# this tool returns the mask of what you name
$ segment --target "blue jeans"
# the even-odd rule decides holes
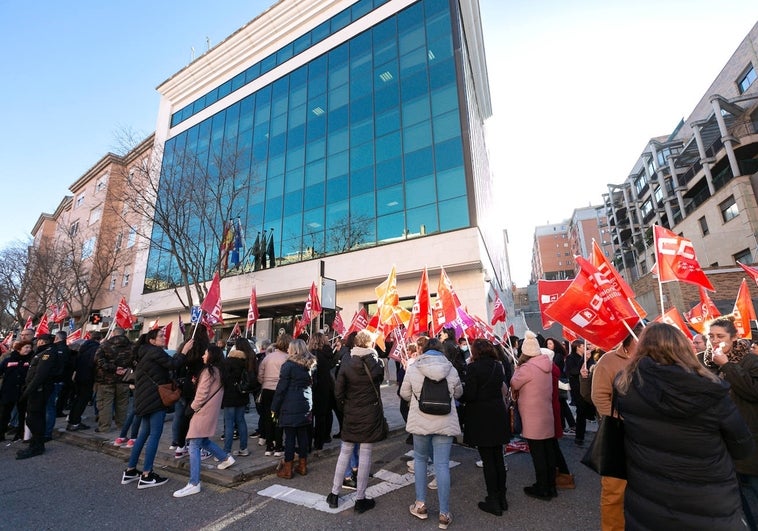
[[[439,513],[449,513],[450,478],[449,459],[453,440],[453,436],[437,435],[420,435],[414,434],[414,463],[416,500],[426,503],[427,477],[427,462],[430,456],[430,449],[433,456],[434,466],[438,487]]]
[[[237,407],[224,407],[224,449],[227,453],[231,452],[233,440],[234,427],[237,426],[239,433],[240,450],[246,450],[248,443],[248,430],[245,418],[245,406]]]
[[[758,522],[758,476],[738,473],[737,476],[740,488],[740,494],[742,502],[743,510],[745,514],[749,529],[755,529]]]
[[[139,433],[131,452],[128,464],[129,469],[135,469],[143,448],[147,442],[143,467],[145,473],[152,471],[155,457],[157,452],[163,428],[166,412],[163,408],[157,411],[142,417]]]
[[[54,383],[52,392],[49,397],[46,406],[45,429],[44,436],[51,439],[53,430],[55,426],[57,410],[56,409],[56,404],[57,398],[64,384],[61,382],[57,383]]]
[[[351,478],[353,470],[357,470],[359,461],[359,452],[360,444],[356,444],[353,449],[349,462],[348,466],[345,470],[344,475],[345,479]]]
[[[229,457],[229,453],[225,451],[208,438],[194,438],[188,439],[190,464],[190,476],[189,483],[196,485],[200,482],[201,454],[201,449],[207,450],[220,461],[224,461]]]
[[[134,407],[134,398],[130,394],[127,411],[127,415],[119,436],[121,438],[126,438],[131,426],[131,434],[130,439],[137,439],[139,428],[141,422],[141,418],[135,414]]]

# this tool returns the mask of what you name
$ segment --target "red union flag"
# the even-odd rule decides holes
[[[571,331],[606,350],[610,350],[629,335],[628,326],[633,327],[640,321],[639,317],[622,293],[596,268],[584,258],[577,256],[576,260],[580,270],[565,292],[545,310],[548,316]]]
[[[165,344],[168,345],[171,336],[172,328],[173,321],[171,321],[163,328],[164,334]]]
[[[332,328],[338,335],[343,336],[346,330],[343,320],[341,316],[340,311],[337,311],[334,320],[332,324]]]
[[[739,337],[747,339],[752,339],[750,321],[756,319],[755,311],[747,283],[745,279],[743,279],[739,289],[736,301],[733,309],[733,313],[735,317],[734,323],[738,333]]]
[[[697,304],[688,312],[684,316],[692,328],[699,333],[705,333],[705,324],[709,321],[721,315],[718,309],[709,296],[707,292],[704,288],[700,287],[700,302]]]
[[[498,321],[506,322],[506,312],[503,304],[496,292],[493,311],[493,315],[491,321],[491,325],[495,325]]]
[[[80,328],[68,335],[66,341],[67,345],[71,344],[75,341],[80,340],[82,337],[82,329]]]
[[[361,307],[358,312],[356,312],[346,333],[348,335],[353,332],[357,332],[364,329],[368,327],[368,315],[365,307]]]
[[[50,313],[50,318],[49,316],[50,321],[55,322],[53,323],[57,322],[58,310],[58,305],[56,304],[52,304],[48,310]]]
[[[460,302],[454,290],[451,282],[444,269],[441,266],[440,273],[440,278],[438,284],[438,300],[441,302],[446,322],[454,321],[457,317],[457,309],[460,305]]]
[[[26,321],[24,327],[24,329],[32,329],[33,327],[33,322],[32,317],[30,314]]]
[[[737,263],[753,280],[754,281],[758,284],[758,269],[741,263],[738,260]]]
[[[556,301],[568,288],[573,280],[538,280],[538,299],[541,316],[543,329],[549,329],[555,321],[551,320],[545,313],[548,307]]]
[[[607,259],[602,250],[595,240],[593,239],[592,264],[612,282],[615,283],[615,287],[626,296],[640,318],[645,318],[647,314],[641,306],[635,301],[635,293],[629,285],[623,278],[615,267]]]
[[[114,320],[115,320],[116,325],[125,330],[131,329],[133,322],[131,310],[124,297],[122,297],[118,305]]]
[[[309,323],[321,313],[322,309],[318,296],[318,294],[315,282],[313,282],[309,292],[308,298],[305,304],[302,320],[304,321],[304,325]]]
[[[679,312],[676,308],[672,308],[661,316],[659,316],[654,320],[657,322],[662,322],[678,328],[688,339],[692,340],[693,337],[690,331]]]
[[[430,317],[430,300],[427,271],[424,267],[419,284],[413,306],[406,334],[407,338],[412,338],[422,332],[428,332]]]
[[[60,306],[59,304],[58,311],[56,317],[55,322],[61,322],[65,319],[68,318],[69,315],[66,302],[63,302]]]
[[[219,273],[216,272],[213,278],[207,294],[200,307],[207,315],[206,320],[209,325],[223,324]]]
[[[44,313],[42,316],[40,321],[36,329],[35,338],[43,334],[49,334],[49,330],[47,313]]]
[[[663,227],[654,225],[654,240],[656,260],[658,267],[658,275],[661,282],[680,281],[700,286],[712,291],[716,291],[697,261],[694,248],[690,240],[682,237]]]
[[[258,319],[259,315],[257,303],[257,297],[256,288],[254,285],[252,288],[249,304],[246,326],[248,332],[253,325]]]

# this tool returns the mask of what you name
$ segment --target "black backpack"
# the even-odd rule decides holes
[[[451,411],[451,397],[448,388],[447,380],[444,378],[438,381],[425,377],[420,394],[417,398],[419,408],[422,412],[433,415],[448,415]]]

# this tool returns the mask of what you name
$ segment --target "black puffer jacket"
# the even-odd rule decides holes
[[[745,457],[754,447],[748,428],[728,394],[729,386],[724,382],[714,382],[696,374],[686,372],[681,367],[660,365],[646,357],[641,360],[627,394],[618,396],[618,409],[624,419],[628,479],[624,507],[627,528],[638,530],[676,529],[680,531],[709,529],[730,530],[744,529],[739,490],[732,459]]]
[[[344,414],[341,435],[342,439],[347,442],[360,443],[376,442],[384,439],[383,429],[383,409],[382,402],[377,397],[384,374],[384,366],[373,349],[361,347],[354,347],[350,355],[343,357],[335,385],[335,392],[338,408],[342,409]],[[364,359],[369,372],[371,379],[364,368]]]
[[[137,354],[137,363],[135,374],[134,407],[137,415],[144,416],[165,408],[158,392],[157,385],[171,382],[170,371],[175,370],[184,365],[186,357],[178,351],[173,358],[159,347],[150,344],[139,347]]]
[[[317,362],[316,368],[317,374],[313,388],[313,413],[316,415],[322,415],[331,414],[334,397],[334,378],[332,371],[338,361],[336,357],[338,354],[333,352],[332,348],[327,345],[319,349],[312,352],[316,356]]]
[[[237,388],[243,373],[247,372],[247,360],[244,352],[233,348],[229,353],[225,361],[224,384],[224,393],[222,403],[223,408],[241,407],[247,405],[249,401],[249,393],[241,393]],[[249,377],[250,382],[255,381],[255,374]]]
[[[103,342],[95,355],[96,376],[95,381],[99,383],[108,384],[122,383],[124,369],[133,368],[134,355],[133,357],[133,347],[131,341],[124,335],[114,336]],[[116,373],[121,370],[121,374]]]
[[[489,357],[484,357],[471,363],[468,367],[465,379],[463,395],[461,399],[465,405],[464,442],[470,445],[486,447],[499,446],[507,443],[510,439],[510,427],[502,391],[504,376],[503,364]]]
[[[74,380],[79,383],[89,383],[94,382],[95,372],[94,373],[95,363],[95,355],[100,346],[98,341],[88,339],[79,347],[79,352],[76,358]]]
[[[735,462],[735,467],[738,473],[758,476],[758,356],[748,352],[738,363],[726,363],[720,369],[721,373],[731,387],[730,394],[737,407],[753,435],[756,447],[748,457]]]
[[[3,378],[0,387],[0,403],[14,403],[18,401],[22,393],[23,388],[33,355],[29,354],[23,356],[17,351],[13,350],[10,354],[0,362],[0,374]]]

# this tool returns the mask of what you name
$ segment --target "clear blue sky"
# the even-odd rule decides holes
[[[670,132],[690,111],[758,17],[756,0],[726,0],[715,4],[710,0],[637,0],[633,2],[533,0],[481,0],[494,115],[488,125],[490,150],[500,197],[509,204],[501,223],[509,230],[513,278],[520,286],[528,282],[532,236],[535,225],[557,222],[570,216],[575,207],[599,203],[608,183],[623,182],[648,138]],[[53,212],[71,184],[115,146],[115,132],[126,128],[148,135],[155,127],[159,99],[155,87],[190,62],[192,46],[199,56],[206,48],[206,36],[213,46],[273,4],[270,0],[227,0],[214,4],[192,0],[112,2],[25,2],[0,0],[0,37],[2,41],[0,97],[0,180],[7,190],[0,215],[0,245],[26,238],[41,212]]]

